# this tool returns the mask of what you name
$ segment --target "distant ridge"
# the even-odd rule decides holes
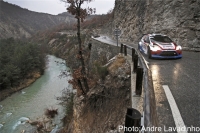
[[[39,13],[32,11],[27,10],[29,9],[24,9],[16,5],[11,4],[3,1],[4,0],[0,0],[0,39],[5,38],[11,38],[9,37],[18,38],[28,38],[38,31],[45,30],[53,27],[63,23],[74,23],[75,21],[75,17],[68,13],[67,12],[56,15],[52,15],[45,13]]]

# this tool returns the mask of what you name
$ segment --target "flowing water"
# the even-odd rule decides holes
[[[53,57],[55,56],[48,55],[47,67],[44,74],[31,85],[21,91],[16,93],[11,96],[0,102],[0,133],[19,133],[23,130],[28,128],[29,129],[32,127],[25,122],[28,120],[35,120],[38,118],[44,117],[44,113],[45,109],[50,108],[57,108],[58,110],[58,114],[54,119],[55,128],[56,127],[61,127],[62,125],[61,119],[64,117],[65,113],[65,107],[62,106],[58,103],[61,102],[55,99],[60,96],[61,96],[62,92],[63,89],[66,88],[71,89],[71,87],[68,83],[68,80],[72,77],[68,76],[60,78],[60,74],[64,71],[68,72],[69,68],[65,66],[65,61],[59,58]]]

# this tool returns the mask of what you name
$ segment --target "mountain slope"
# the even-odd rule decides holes
[[[0,38],[7,38],[11,37],[18,38],[27,38],[31,36],[35,33],[40,30],[44,30],[58,25],[64,23],[73,23],[75,20],[73,16],[67,13],[56,15],[52,15],[44,13],[39,13],[31,11],[27,10],[29,9],[24,9],[16,5],[10,4],[6,2],[2,1],[0,1]]]

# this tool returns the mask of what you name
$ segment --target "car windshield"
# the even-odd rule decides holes
[[[152,36],[150,39],[154,41],[162,42],[167,43],[173,42],[172,41],[169,37],[165,36]]]

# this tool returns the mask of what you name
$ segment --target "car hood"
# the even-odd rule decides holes
[[[175,47],[174,43],[169,43],[157,42],[153,42],[162,48],[163,49],[172,50],[170,49],[175,49]]]

